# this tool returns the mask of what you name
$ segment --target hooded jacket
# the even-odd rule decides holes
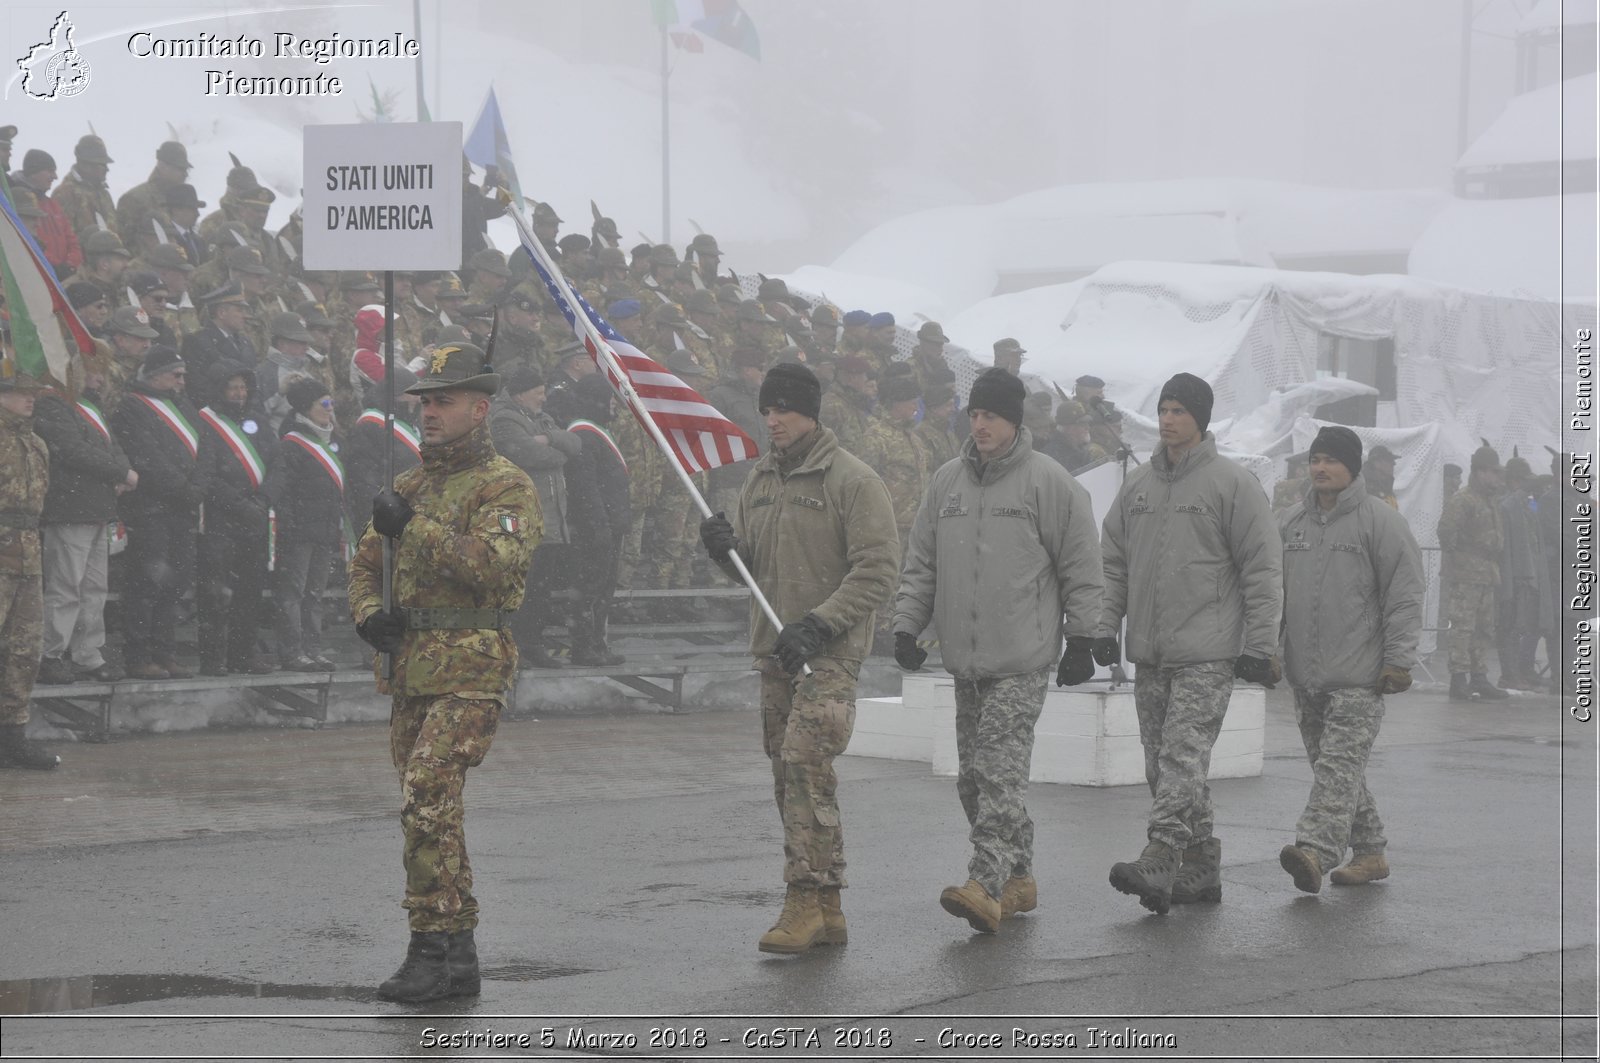
[[[118,496],[119,513],[128,525],[181,522],[192,532],[197,522],[198,508],[206,496],[206,484],[196,458],[201,426],[196,409],[181,392],[158,392],[137,378],[129,382],[127,391],[110,420],[110,427],[139,477],[137,488]],[[180,434],[150,403],[176,410],[187,433]],[[185,442],[185,434],[192,438],[195,449]]]
[[[110,522],[118,517],[116,487],[124,483],[131,466],[115,436],[101,430],[87,414],[76,408],[72,400],[51,391],[38,396],[34,412],[34,431],[49,448],[50,484],[40,522],[47,524],[89,524]],[[92,396],[84,395],[84,400],[92,404]]]
[[[1057,463],[1032,449],[1032,433],[1022,426],[1010,451],[980,467],[975,443],[969,437],[959,457],[933,473],[907,540],[892,630],[920,635],[931,619],[938,633],[944,666],[952,674],[966,680],[1028,674],[1056,663],[1064,635],[1091,637],[1100,617],[1102,584],[1100,548],[1088,492]]]
[[[1263,488],[1247,470],[1217,453],[1214,435],[1209,432],[1175,466],[1169,463],[1166,448],[1158,447],[1150,461],[1129,474],[1102,525],[1105,594],[1098,635],[1115,637],[1126,615],[1126,654],[1134,663],[1165,667],[1233,659],[1242,653],[1267,659],[1277,651],[1283,602],[1281,541]]]
[[[743,486],[733,524],[740,546],[739,552],[780,620],[787,624],[814,612],[833,634],[819,655],[860,662],[870,649],[875,612],[893,593],[900,552],[892,502],[882,480],[862,461],[841,447],[831,429],[818,425],[814,441],[797,466],[784,475],[776,449],[760,457]],[[754,656],[771,655],[778,634],[756,602],[752,601],[749,649]],[[720,565],[736,581],[739,575],[730,562]]]
[[[1420,552],[1406,521],[1397,511],[1368,493],[1363,478],[1358,476],[1340,494],[1332,511],[1320,508],[1310,487],[1301,502],[1284,513],[1280,527],[1283,549],[1285,670],[1292,687],[1317,693],[1352,687],[1375,688],[1385,664],[1410,670],[1414,666],[1423,613],[1424,585]]]
[[[200,438],[197,461],[205,486],[204,533],[237,539],[266,535],[269,504],[263,484],[256,483],[229,439],[203,414],[197,418]],[[225,428],[233,430],[255,450],[245,450],[246,457],[263,469],[272,458],[273,446],[253,412],[255,375],[245,366],[222,364],[213,367],[205,382],[205,392],[216,400],[205,408]],[[232,409],[220,400],[228,381],[236,375],[245,379],[249,395],[241,407]]]
[[[543,411],[534,415],[507,395],[496,396],[490,415],[492,440],[498,453],[512,462],[528,474],[538,492],[544,525],[542,544],[560,544],[569,542],[567,489],[564,472],[565,464],[581,451],[581,443],[574,434],[558,427],[553,417]],[[548,442],[540,443],[535,436],[546,436]]]

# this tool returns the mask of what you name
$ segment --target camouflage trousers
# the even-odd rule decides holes
[[[1489,653],[1496,641],[1496,596],[1494,584],[1452,580],[1449,590],[1448,626],[1448,647],[1449,669],[1452,673],[1487,673]]]
[[[698,531],[701,514],[674,473],[668,472],[654,507],[651,533],[645,559],[638,570],[640,584],[659,589],[683,589],[690,587],[693,558],[701,550]],[[696,484],[705,494],[704,477]]]
[[[494,738],[502,706],[500,698],[452,695],[394,696],[389,734],[393,761],[399,773],[402,795],[401,823],[404,837],[403,863],[406,874],[405,907],[412,932],[451,932],[474,928],[478,921],[478,904],[471,891],[472,873],[465,845],[463,790],[467,770],[482,762]]]
[[[1317,693],[1294,688],[1297,723],[1314,772],[1311,794],[1296,826],[1296,844],[1315,853],[1323,869],[1330,870],[1340,864],[1347,846],[1357,855],[1384,852],[1386,840],[1375,802],[1366,786],[1365,768],[1386,708],[1382,696],[1367,688],[1355,687]]]
[[[27,724],[30,714],[30,700],[38,669],[43,639],[44,618],[41,574],[24,575],[0,571],[0,725]]]
[[[957,793],[969,823],[973,853],[969,862],[969,877],[981,883],[992,897],[999,897],[1007,878],[1031,874],[1034,826],[1025,806],[1036,722],[1042,710],[1047,687],[1048,669],[1022,675],[974,680],[955,678],[956,736],[958,759]]]
[[[1220,731],[1233,687],[1233,662],[1228,660],[1171,667],[1137,666],[1135,682],[1135,700],[1145,761],[1146,779],[1154,799],[1148,821],[1148,839],[1180,849],[1208,840],[1212,834],[1213,812],[1207,777],[1211,752]]]
[[[787,676],[771,657],[756,661],[761,675],[761,704],[764,748],[772,765],[774,793],[784,830],[784,881],[789,884],[822,887],[845,887],[845,862],[833,758],[843,753],[854,730],[857,664],[833,658],[812,658],[812,675]]]

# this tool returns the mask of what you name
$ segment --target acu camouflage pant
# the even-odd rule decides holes
[[[1035,727],[1045,699],[1049,669],[1001,678],[971,680],[956,678],[955,685],[958,764],[957,792],[969,823],[973,853],[969,863],[969,877],[981,883],[992,897],[999,897],[1005,882],[1011,877],[1031,874],[1034,827],[1025,805]]]
[[[1448,632],[1449,670],[1453,673],[1476,673],[1487,674],[1489,653],[1496,640],[1495,588],[1492,584],[1452,579],[1449,587]]]
[[[43,622],[42,577],[38,574],[26,575],[0,571],[0,725],[26,724],[29,719],[30,698],[37,674],[43,639]]]
[[[1376,805],[1365,783],[1365,767],[1386,710],[1382,696],[1367,688],[1345,688],[1318,694],[1296,688],[1294,692],[1297,721],[1313,771],[1313,789],[1296,826],[1296,844],[1316,853],[1322,868],[1329,871],[1340,863],[1347,845],[1357,855],[1384,852],[1387,843]]]
[[[482,762],[494,738],[502,705],[498,698],[454,695],[394,696],[390,729],[392,759],[399,773],[403,800],[401,819],[404,838],[403,863],[407,878],[404,904],[412,932],[453,932],[476,927],[479,907],[471,891],[472,873],[465,845],[463,791],[466,771]]]
[[[811,659],[812,675],[787,676],[773,658],[761,658],[756,664],[762,676],[761,701],[764,747],[772,765],[775,798],[784,828],[784,881],[789,884],[820,887],[846,886],[841,822],[836,796],[837,780],[832,761],[845,750],[854,729],[857,663],[822,657]]]
[[[1214,815],[1207,780],[1211,753],[1223,721],[1233,686],[1233,662],[1229,660],[1172,667],[1137,666],[1135,682],[1135,700],[1148,785],[1154,798],[1148,824],[1148,839],[1181,849],[1211,838]]]

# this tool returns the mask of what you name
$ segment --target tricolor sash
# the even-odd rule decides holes
[[[628,470],[626,460],[610,433],[603,427],[591,421],[580,419],[575,419],[568,426],[569,431],[582,431],[591,433],[598,436],[606,442],[624,468],[625,474]]]
[[[111,435],[103,415],[94,403],[81,399],[73,403],[77,412],[96,428],[110,442]]]
[[[308,452],[334,481],[342,497],[345,486],[344,470],[338,457],[325,445],[297,431],[291,431],[282,437],[287,441],[291,441]]]
[[[394,437],[420,460],[420,436],[416,429],[397,417],[393,423]],[[357,420],[358,425],[363,424],[376,425],[381,429],[388,418],[383,412],[375,409],[366,409]]]
[[[202,420],[216,431],[245,470],[253,488],[259,488],[265,475],[265,465],[247,434],[229,418],[207,406],[198,411]]]
[[[198,433],[177,405],[170,399],[158,398],[135,391],[134,396],[144,402],[156,415],[184,444],[192,457],[197,455]]]

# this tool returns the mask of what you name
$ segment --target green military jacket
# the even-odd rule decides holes
[[[0,571],[25,576],[42,575],[42,556],[39,521],[48,488],[48,450],[45,443],[33,432],[31,419],[0,408]]]
[[[870,404],[871,400],[866,396],[836,384],[823,395],[819,420],[833,431],[840,445],[852,451],[859,451],[864,444],[871,421]]]
[[[895,512],[895,520],[903,542],[917,514],[930,475],[933,470],[928,452],[914,425],[898,426],[883,417],[876,417],[871,422],[859,455],[882,479],[889,491]]]
[[[395,547],[394,602],[399,607],[515,610],[522,603],[530,556],[542,537],[542,517],[536,492],[528,475],[494,451],[487,421],[467,436],[450,444],[422,446],[422,464],[397,475],[395,488],[417,510]],[[452,694],[500,698],[515,679],[518,649],[509,630],[489,628],[407,630],[402,650],[395,655],[393,681],[378,680],[380,692],[408,695]],[[358,624],[382,607],[382,538],[368,525],[350,565],[349,596],[352,617]]]
[[[93,185],[83,180],[74,167],[62,180],[51,197],[61,208],[81,241],[103,226],[109,231],[118,232],[116,206],[105,183]]]
[[[1437,526],[1437,534],[1442,553],[1442,564],[1453,581],[1494,584],[1499,582],[1499,562],[1504,546],[1504,533],[1501,515],[1496,500],[1470,484],[1456,492],[1447,503]]]

